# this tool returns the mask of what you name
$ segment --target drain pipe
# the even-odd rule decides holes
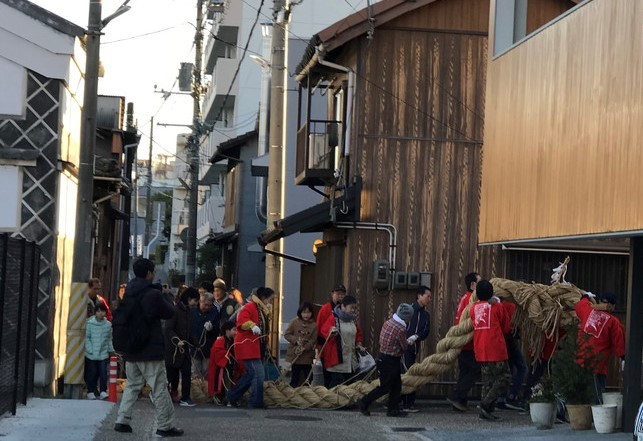
[[[161,217],[160,219],[161,211],[161,205],[159,202],[157,209],[157,217],[156,232],[154,237],[153,237],[145,248],[144,255],[145,258],[149,258],[150,249],[152,245],[153,244],[157,241],[160,235],[160,231]]]
[[[395,270],[396,253],[397,243],[397,228],[392,224],[373,222],[337,222],[332,226],[342,229],[357,229],[362,230],[385,231],[389,234],[389,247],[388,256],[390,272],[389,283],[389,290],[393,290],[393,281]]]
[[[344,72],[348,73],[348,91],[347,96],[346,119],[344,123],[345,131],[345,136],[343,139],[343,151],[344,156],[349,156],[349,142],[346,141],[350,139],[350,132],[353,106],[354,92],[355,74],[353,70],[345,66],[323,60],[326,52],[323,44],[318,45],[316,48],[317,62],[321,65],[335,69]],[[334,168],[338,168],[337,163]]]

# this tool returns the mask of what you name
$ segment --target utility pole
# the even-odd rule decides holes
[[[145,246],[149,246],[150,241],[153,219],[152,210],[153,212],[152,195],[151,191],[152,189],[152,169],[153,147],[153,138],[154,118],[152,115],[150,122],[150,134],[148,164],[147,187],[146,212]]]
[[[267,191],[267,228],[273,228],[274,222],[283,218],[283,187],[284,179],[283,174],[284,128],[284,113],[286,78],[286,69],[287,29],[289,18],[289,0],[273,0],[273,13],[275,20],[272,37],[270,113],[269,142],[269,161]],[[270,253],[266,253],[265,286],[272,288],[275,292],[276,298],[273,303],[270,336],[270,344],[273,352],[273,356],[277,357],[279,350],[278,344],[281,321],[282,286],[282,258]],[[265,247],[269,250],[281,254],[283,248],[282,239],[270,243]]]
[[[195,38],[195,62],[193,72],[193,86],[192,90],[193,102],[193,122],[192,133],[189,138],[190,164],[189,216],[188,231],[186,243],[186,285],[193,286],[195,282],[196,266],[197,236],[198,189],[199,169],[199,148],[201,133],[201,113],[200,102],[202,86],[201,82],[203,50],[203,0],[198,0],[197,5],[197,12]]]
[[[67,333],[67,353],[64,380],[65,384],[65,395],[71,398],[80,398],[81,388],[83,383],[84,353],[83,347],[86,312],[86,299],[87,283],[92,271],[92,235],[94,218],[92,211],[93,201],[94,157],[96,137],[96,121],[100,40],[101,28],[102,0],[91,0],[89,8],[89,15],[86,39],[86,60],[79,160],[76,217],[75,225],[74,252]]]

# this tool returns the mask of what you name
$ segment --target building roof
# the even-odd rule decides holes
[[[377,28],[403,15],[432,3],[438,0],[383,0],[371,6],[364,8],[348,16],[324,29],[312,37],[301,61],[295,70],[298,76],[306,74],[305,70],[309,64],[316,64],[315,54],[318,46],[322,44],[325,52],[330,52],[342,46],[348,42],[367,33],[372,27]],[[569,0],[576,4],[583,0]]]
[[[217,148],[214,154],[210,159],[211,164],[230,158],[229,156],[238,157],[238,149],[252,139],[258,137],[258,130],[252,130],[222,143]]]
[[[383,25],[400,16],[434,2],[438,0],[383,0],[371,6],[369,15],[369,7],[364,8],[329,26],[312,37],[302,59],[296,70],[297,74],[301,74],[314,56],[316,48],[321,44],[327,53],[362,35],[364,35],[369,31],[371,24],[376,28]]]
[[[58,31],[73,37],[79,37],[85,34],[85,29],[45,9],[26,0],[0,0],[0,3],[3,3],[21,12],[30,17],[40,21],[50,27]]]

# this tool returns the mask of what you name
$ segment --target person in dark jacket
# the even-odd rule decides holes
[[[193,343],[190,336],[190,310],[188,304],[190,298],[194,299],[198,299],[199,295],[196,288],[190,287],[183,291],[175,306],[175,313],[173,318],[166,320],[163,326],[163,330],[165,338],[165,362],[170,389],[170,394],[173,402],[181,405],[190,407],[194,405],[190,398],[191,378],[191,358],[189,354],[189,345]],[[181,377],[182,385],[182,392],[180,400],[178,393],[179,376]]]
[[[404,353],[404,368],[403,372],[405,372],[415,363],[420,346],[420,342],[424,340],[428,337],[430,330],[430,315],[426,309],[432,297],[432,292],[430,288],[423,285],[418,288],[416,292],[416,302],[412,303],[413,310],[413,314],[406,328],[406,334],[408,337],[408,346]],[[415,392],[402,397],[403,410],[412,413],[418,412],[414,405],[416,396]]]
[[[197,375],[204,379],[208,379],[208,367],[211,347],[219,334],[220,327],[218,310],[213,306],[214,300],[213,293],[206,291],[200,295],[198,307],[190,309],[191,318],[190,319],[191,337],[195,345],[195,349],[193,353],[194,361],[192,367],[192,374]]]
[[[123,393],[114,429],[119,432],[132,432],[131,422],[133,407],[143,386],[147,383],[151,386],[154,405],[156,409],[157,427],[156,434],[163,437],[183,436],[183,430],[173,426],[174,410],[167,387],[167,380],[164,362],[164,339],[161,327],[161,319],[171,319],[174,314],[174,308],[172,304],[165,300],[160,290],[151,287],[155,272],[154,263],[148,259],[141,258],[134,262],[133,270],[136,277],[129,282],[126,288],[124,299],[140,297],[140,303],[143,314],[140,318],[150,327],[150,336],[145,346],[139,352],[122,354],[126,364],[127,385]]]

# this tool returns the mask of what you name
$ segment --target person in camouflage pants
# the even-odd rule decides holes
[[[507,361],[508,354],[504,336],[511,331],[511,315],[513,310],[509,304],[505,305],[499,298],[493,295],[493,286],[487,280],[480,280],[476,286],[476,294],[479,300],[469,309],[474,328],[473,337],[475,358],[481,367],[483,386],[483,396],[480,406],[480,418],[493,421],[500,418],[493,414],[496,399],[500,396],[505,396],[511,381],[511,375]]]

